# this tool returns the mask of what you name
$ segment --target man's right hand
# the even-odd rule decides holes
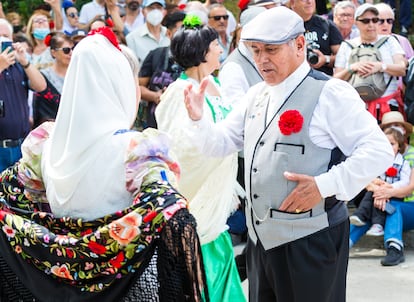
[[[1,72],[6,69],[10,66],[14,64],[15,64],[15,55],[11,48],[9,47],[8,47],[1,53],[0,54],[0,72]]]
[[[208,76],[201,81],[198,91],[195,91],[192,84],[189,84],[184,90],[184,100],[187,111],[190,118],[194,121],[200,120],[203,116],[204,96],[205,91],[209,82]]]

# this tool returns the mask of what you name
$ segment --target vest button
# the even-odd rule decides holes
[[[262,146],[264,145],[264,142],[262,141],[260,141],[259,145]]]
[[[253,172],[256,173],[257,171],[257,169],[255,168],[253,168]]]
[[[257,219],[255,222],[256,225],[259,225],[260,223],[259,219],[258,221]]]
[[[258,197],[258,195],[257,194],[253,194],[253,198],[257,199]]]

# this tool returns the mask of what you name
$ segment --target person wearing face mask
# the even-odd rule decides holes
[[[148,53],[155,48],[169,46],[170,40],[167,35],[167,30],[161,23],[166,13],[165,7],[166,5],[164,0],[145,0],[143,4],[143,13],[146,19],[145,23],[140,26],[131,32],[126,36],[127,46],[133,50],[140,62],[143,62]]]
[[[125,14],[122,19],[124,24],[124,34],[126,35],[136,29],[141,25],[145,23],[145,19],[141,7],[140,8],[142,1],[134,0],[126,0],[125,3],[126,4],[125,9]]]
[[[48,67],[53,64],[53,57],[51,56],[49,48],[44,43],[45,38],[50,32],[49,14],[45,11],[38,11],[33,13],[28,22],[26,33],[26,35],[33,46],[33,51],[32,55],[31,62],[36,68],[40,69]]]

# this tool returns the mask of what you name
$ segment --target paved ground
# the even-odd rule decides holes
[[[390,267],[385,267],[381,266],[380,261],[385,254],[384,250],[380,249],[358,248],[352,248],[350,254],[348,272],[347,297],[347,302],[414,302],[414,249],[410,249],[405,252],[406,261],[398,266]],[[248,282],[244,280],[243,285],[246,296],[248,291]],[[241,253],[242,246],[240,245],[235,247],[235,254]]]

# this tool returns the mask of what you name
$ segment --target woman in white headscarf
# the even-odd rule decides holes
[[[179,167],[169,154],[169,143],[166,135],[153,129],[141,133],[129,130],[134,121],[140,96],[136,78],[112,31],[105,27],[96,30],[77,45],[67,72],[56,122],[46,122],[31,132],[23,144],[23,158],[19,163],[0,174],[0,200],[0,227],[6,232],[0,232],[0,263],[5,260],[13,272],[4,272],[0,264],[0,278],[12,278],[15,273],[27,289],[42,301],[51,301],[50,297],[66,296],[68,301],[121,301],[123,297],[137,301],[151,301],[156,296],[162,301],[200,301],[202,296],[209,297],[204,285],[200,245],[197,238],[195,220],[188,211],[186,200],[173,188],[179,173]],[[25,264],[23,270],[19,264],[22,260]],[[0,296],[7,291],[0,288]]]

